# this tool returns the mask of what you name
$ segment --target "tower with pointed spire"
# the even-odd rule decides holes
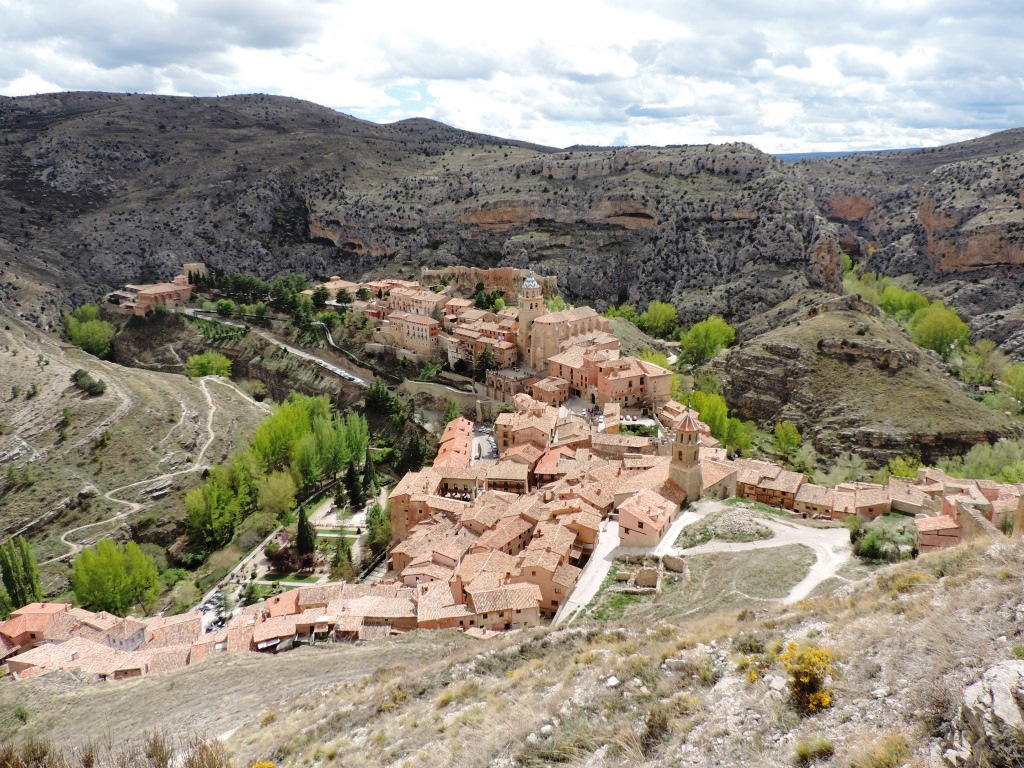
[[[699,422],[687,404],[685,413],[676,426],[670,466],[670,479],[686,492],[687,500],[692,503],[702,496],[702,477],[699,453],[701,444]]]
[[[546,313],[541,286],[531,270],[521,286],[518,301],[518,319],[519,327],[517,339],[519,351],[519,359],[530,366],[529,353],[531,348],[532,322],[538,317]]]

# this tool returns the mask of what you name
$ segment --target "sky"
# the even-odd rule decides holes
[[[424,116],[464,129],[551,146],[725,143],[744,140],[767,152],[841,151],[940,145],[1024,125],[1024,5],[1017,0],[815,0],[517,0],[511,3],[401,0],[0,0],[0,94],[14,96],[69,89],[207,96],[260,92],[306,99],[376,123]]]

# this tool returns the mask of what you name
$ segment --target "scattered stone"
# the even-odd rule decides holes
[[[606,680],[605,685],[609,688],[614,688],[620,685],[619,679],[613,675]]]

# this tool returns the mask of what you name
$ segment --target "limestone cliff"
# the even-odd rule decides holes
[[[168,278],[182,261],[201,260],[220,270],[244,269],[266,275],[299,270],[312,276],[418,275],[420,266],[528,267],[557,276],[560,291],[570,299],[602,306],[618,301],[671,300],[688,321],[715,311],[743,320],[808,287],[837,289],[839,245],[834,228],[820,215],[794,169],[747,145],[559,150],[465,132],[421,119],[377,126],[298,100],[263,96],[190,99],[157,96],[65,93],[0,100],[0,238],[12,242],[17,260],[41,259],[54,271],[79,277],[78,300],[120,282]]]

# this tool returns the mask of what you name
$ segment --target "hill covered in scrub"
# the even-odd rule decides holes
[[[421,265],[530,266],[556,276],[567,298],[601,306],[620,301],[672,300],[690,321],[714,312],[746,318],[807,287],[839,288],[839,250],[833,228],[821,217],[797,175],[779,161],[747,145],[561,150],[470,133],[420,119],[378,126],[299,100],[258,95],[200,99],[124,94],[62,93],[0,100],[0,257],[13,265],[32,264],[42,269],[40,302],[7,295],[26,317],[52,324],[57,306],[128,280],[143,281],[174,275],[182,261],[203,261],[218,270],[242,270],[266,276],[288,269],[315,276],[416,275]],[[61,281],[59,271],[79,278],[81,288]]]
[[[875,575],[790,607],[748,597],[724,610],[702,609],[680,613],[676,595],[695,588],[711,555],[686,558],[691,568],[672,589],[628,605],[618,618],[559,629],[530,629],[484,644],[450,632],[418,632],[368,645],[310,647],[277,656],[233,655],[163,676],[94,686],[52,676],[0,688],[0,726],[17,740],[56,738],[67,748],[79,747],[117,723],[117,739],[141,738],[144,732],[199,733],[222,737],[235,767],[268,760],[279,766],[604,766],[739,766],[1012,765],[1021,745],[1012,735],[1012,697],[1024,617],[1018,604],[1024,557],[1018,544],[967,546],[881,569]],[[811,709],[803,677],[813,678],[818,703]],[[968,688],[992,669],[982,690]],[[25,722],[11,714],[16,703],[23,705]]]

